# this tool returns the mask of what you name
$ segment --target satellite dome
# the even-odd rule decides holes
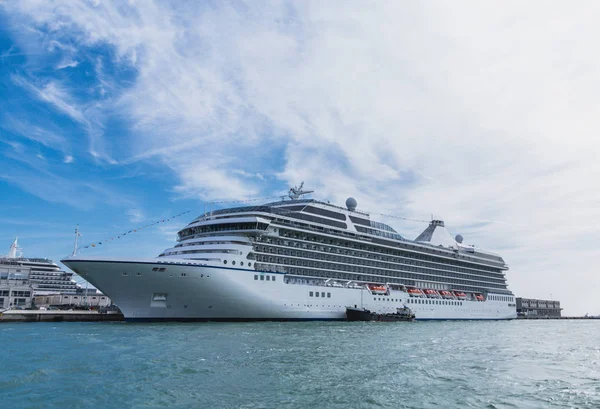
[[[346,205],[348,209],[348,210],[353,211],[355,210],[357,206],[357,202],[353,197],[349,197],[346,201]]]
[[[462,243],[463,241],[463,236],[459,234],[457,234],[455,238],[456,242],[458,243]]]

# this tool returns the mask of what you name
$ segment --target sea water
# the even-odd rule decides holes
[[[376,408],[600,408],[600,320],[476,322],[455,321],[402,323],[334,322],[148,324],[112,323],[16,323],[0,325],[0,408]]]

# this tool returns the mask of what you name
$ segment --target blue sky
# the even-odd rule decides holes
[[[451,233],[461,233],[467,242],[500,252],[511,267],[508,276],[511,288],[518,296],[561,299],[568,314],[600,313],[600,302],[594,291],[600,284],[594,265],[600,235],[595,225],[600,218],[599,163],[599,58],[596,49],[598,3],[501,2],[497,4],[432,2],[427,5],[392,2],[293,2],[232,1],[218,2],[29,0],[0,2],[0,152],[4,169],[0,174],[0,239],[7,249],[17,234],[25,255],[59,258],[71,253],[74,227],[79,223],[84,244],[102,240],[190,209],[192,214],[93,249],[93,254],[121,256],[153,256],[173,244],[176,231],[203,210],[205,202],[277,196],[304,180],[318,198],[340,204],[352,194],[362,210],[417,219],[444,218]],[[408,238],[415,238],[425,225],[379,216]]]

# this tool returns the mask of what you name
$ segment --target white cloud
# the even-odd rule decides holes
[[[66,68],[74,68],[78,66],[80,62],[68,60],[64,60],[56,66],[56,69],[59,70]]]
[[[116,160],[110,157],[105,151],[104,143],[102,138],[103,134],[101,104],[87,104],[78,102],[71,94],[70,90],[59,82],[54,80],[47,81],[40,85],[35,84],[22,76],[18,75],[12,75],[11,79],[14,84],[25,89],[34,95],[39,99],[49,104],[55,109],[70,118],[83,127],[89,137],[89,153],[94,157],[105,161],[111,164],[116,164]],[[35,138],[35,133],[25,132],[20,132],[25,136],[29,138]],[[53,147],[60,150],[63,146],[54,140]],[[42,135],[50,133],[46,131],[37,132]],[[40,129],[40,126],[33,129]],[[55,139],[62,138],[57,136]]]
[[[127,211],[127,215],[129,218],[130,222],[135,223],[141,222],[141,221],[145,220],[145,217],[142,212],[138,209],[130,209]]]
[[[499,249],[512,267],[508,281],[519,296],[562,298],[569,313],[600,312],[594,289],[600,285],[592,263],[599,234],[592,221],[600,219],[600,192],[593,184],[600,175],[600,155],[598,103],[600,57],[596,52],[598,2],[563,4],[509,2],[410,4],[398,2],[345,2],[343,9],[335,2],[249,3],[243,8],[226,4],[202,9],[199,3],[137,3],[103,2],[90,8],[83,2],[20,2],[11,4],[38,24],[49,24],[64,36],[65,29],[76,28],[88,45],[106,43],[114,47],[122,64],[134,65],[140,75],[115,105],[134,121],[134,136],[128,142],[132,160],[158,160],[172,168],[179,177],[176,192],[206,198],[237,198],[258,193],[260,178],[249,184],[247,174],[279,170],[281,179],[293,185],[303,179],[322,196],[339,203],[352,193],[362,208],[417,218],[443,214],[451,231],[465,233],[467,241]],[[45,86],[39,94],[75,119],[78,115],[60,89]],[[421,226],[390,221],[407,236],[414,236]],[[279,169],[268,169],[272,154],[282,162]]]
[[[67,91],[60,86],[57,82],[51,81],[41,87],[36,86],[21,76],[13,75],[12,78],[13,83],[26,89],[33,93],[42,100],[49,103],[64,114],[77,122],[84,124],[88,124],[87,120],[82,113],[74,104],[69,102],[70,96]]]
[[[233,168],[232,173],[242,176],[246,178],[255,178],[264,181],[265,177],[262,173],[258,172],[249,172],[242,169],[234,169]]]
[[[64,163],[67,164],[72,163],[74,160],[73,156],[69,155],[65,155],[64,159],[63,160]]]
[[[20,159],[29,166],[21,168],[12,168],[10,173],[0,173],[0,180],[17,186],[24,191],[51,203],[62,203],[81,210],[90,210],[97,206],[131,207],[135,205],[134,199],[122,192],[117,191],[101,182],[79,179],[70,175],[66,177],[50,172],[37,160],[24,157]],[[17,160],[20,158],[8,156],[10,160]]]

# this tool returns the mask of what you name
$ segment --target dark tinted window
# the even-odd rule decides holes
[[[346,223],[325,219],[323,218],[302,213],[291,213],[286,216],[291,217],[316,223],[324,224],[327,225],[344,229],[348,228],[347,227]]]
[[[324,209],[307,206],[304,210],[304,212],[306,212],[322,216],[333,218],[338,220],[345,221],[346,217],[343,213],[336,212]]]
[[[351,220],[353,223],[362,225],[366,226],[370,226],[370,221],[365,219],[360,218],[353,216],[349,216]]]

